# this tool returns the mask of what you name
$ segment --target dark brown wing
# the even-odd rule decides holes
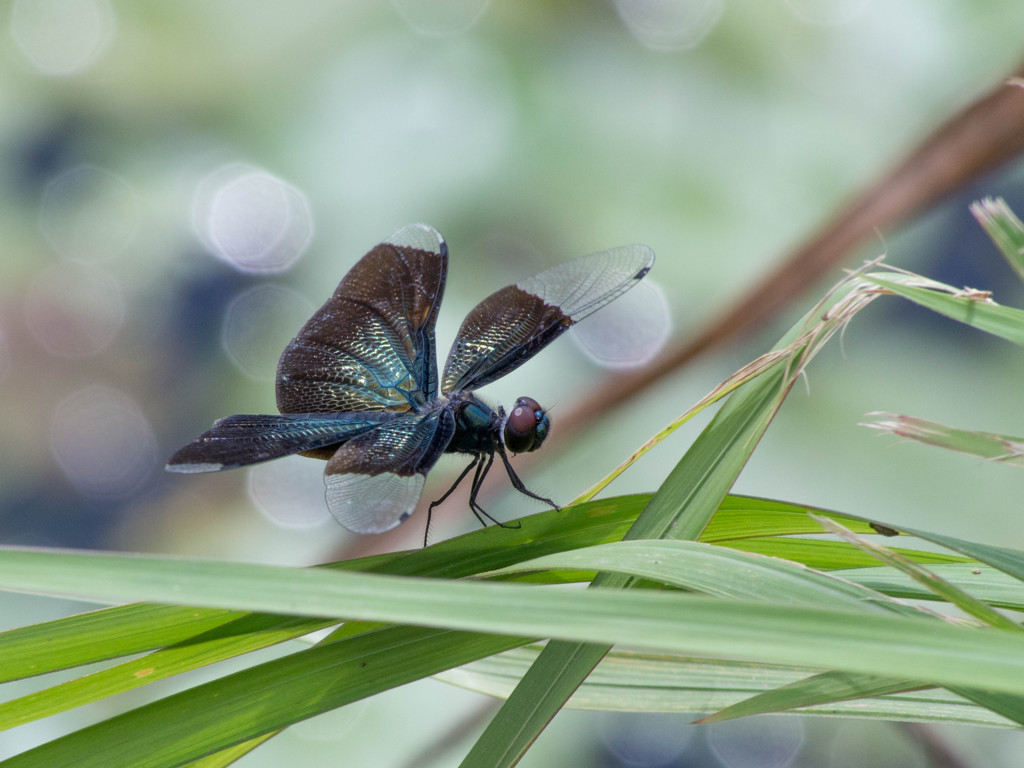
[[[234,415],[217,421],[213,427],[179,450],[170,458],[166,466],[167,471],[187,473],[208,472],[236,468],[293,454],[322,451],[333,446],[328,458],[336,452],[336,446],[377,427],[386,421],[403,417],[383,412],[351,414]]]
[[[647,274],[654,260],[654,253],[644,245],[629,245],[590,255],[552,268],[528,280],[503,288],[482,301],[466,316],[448,356],[441,384],[442,394],[480,387],[514,370],[574,324],[601,308],[628,290]]]
[[[320,308],[286,347],[277,368],[277,404],[281,413],[315,413],[417,410],[437,394],[437,370],[434,335],[436,317],[445,286],[447,266],[447,246],[437,232],[424,224],[407,225],[367,253],[344,277],[330,299]]]

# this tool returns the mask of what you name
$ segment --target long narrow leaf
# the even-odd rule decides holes
[[[103,609],[6,631],[0,634],[0,683],[150,650],[163,645],[175,643],[227,623],[241,615],[234,611],[163,605],[139,604]]]
[[[185,768],[225,768],[263,744],[279,732],[272,732],[267,734],[206,756],[184,764]]]
[[[871,698],[917,690],[925,686],[914,680],[867,674],[853,674],[845,672],[828,671],[767,691],[726,707],[702,719],[701,723],[717,722],[756,714],[775,713],[818,705],[838,703],[844,701]]]
[[[567,707],[574,709],[701,714],[722,709],[754,695],[803,680],[814,674],[814,670],[806,667],[758,664],[616,650],[610,652],[568,702]],[[848,702],[836,701],[801,710],[800,714],[840,715],[897,720],[951,722],[994,726],[1010,726],[1006,719],[945,690],[933,688]],[[437,679],[475,691],[506,698],[541,650],[536,646],[528,646],[500,654],[436,675]],[[854,677],[849,673],[841,673],[847,681]]]
[[[70,709],[218,661],[296,637],[329,625],[331,621],[262,615],[250,616],[228,623],[227,619],[243,614],[206,609],[148,605],[95,612],[0,635],[0,652],[6,660],[2,671],[18,676],[75,664],[76,658],[84,663],[131,651],[146,650],[162,641],[170,645],[164,650],[0,704],[0,730]],[[594,502],[556,513],[548,511],[525,519],[523,529],[478,531],[406,555],[364,559],[331,566],[349,569],[365,567],[381,573],[472,575],[477,566],[495,565],[572,546],[585,546],[621,536],[649,497],[637,496]],[[710,537],[731,539],[726,546],[761,548],[776,556],[857,564],[837,556],[835,542],[790,539],[744,539],[774,533],[812,533],[820,530],[801,507],[768,500],[733,497],[726,499],[709,529]],[[206,616],[213,625],[224,621],[223,628],[197,635],[191,634],[207,625],[190,623],[184,619]],[[334,641],[367,628],[350,622],[330,638]],[[74,656],[74,642],[88,642],[95,653],[83,658]],[[121,645],[141,629],[148,631],[143,645]],[[94,631],[96,619],[114,622],[108,631]],[[845,522],[869,532],[869,525],[838,515]],[[17,662],[24,652],[32,662],[29,668]]]
[[[640,540],[599,545],[532,559],[492,573],[512,573],[537,569],[571,569],[625,574],[703,593],[722,597],[798,604],[846,606],[857,609],[873,611],[886,607],[901,613],[907,608],[903,604],[889,601],[880,593],[809,569],[785,560],[741,554],[721,547],[696,542],[668,540]]]
[[[442,597],[426,608],[433,616],[487,631],[534,630],[533,636],[564,636],[599,643],[619,642],[691,655],[752,659],[767,663],[804,665],[926,681],[934,685],[979,687],[1024,696],[1024,642],[1015,633],[950,626],[932,619],[723,600],[647,590],[584,590],[575,594],[502,584],[447,583],[424,579],[438,591],[462,593],[450,601]],[[42,747],[6,765],[69,765],[106,766],[168,766],[225,748],[354,699],[466,661],[476,653],[484,655],[525,642],[511,637],[474,640],[468,657],[453,651],[458,636],[450,633],[403,635],[400,626],[295,654],[179,694]],[[413,618],[409,606],[381,593],[374,598],[381,616]],[[340,573],[331,575],[341,582],[369,579],[388,583],[392,578]],[[437,636],[436,655],[425,653],[420,639]],[[400,579],[393,589],[407,588],[421,580]],[[145,733],[145,738],[126,744],[125,733]],[[344,679],[338,679],[335,662],[344,665]],[[80,756],[98,754],[95,763]]]
[[[992,461],[1024,469],[1024,439],[1012,436],[987,432],[962,430],[933,421],[890,413],[877,412],[869,414],[873,419],[860,425],[930,445],[973,455]]]
[[[1012,578],[1001,572],[973,561],[968,563],[937,564],[930,566],[931,570],[950,583],[995,607],[1024,611],[1024,583]],[[896,598],[927,600],[937,599],[933,592],[926,589],[906,575],[887,567],[880,566],[873,568],[862,568],[831,572],[833,576],[853,581]]]
[[[996,244],[1004,257],[1020,278],[1024,280],[1024,226],[1002,198],[987,198],[970,204],[971,212]]]
[[[871,554],[882,562],[901,571],[931,591],[940,598],[947,601],[966,613],[995,628],[1013,632],[1024,632],[1019,625],[982,601],[944,579],[934,572],[893,551],[857,536],[835,521],[815,516],[815,519],[827,529],[838,534],[858,547]]]
[[[789,537],[772,537],[730,541],[722,541],[718,545],[746,552],[785,558],[821,570],[828,570],[875,566],[879,561],[848,543],[816,539]],[[917,562],[928,563],[949,563],[964,562],[966,559],[952,555],[900,548],[896,551]]]
[[[0,703],[0,730],[4,730],[130,690],[248,652],[267,647],[327,627],[336,622],[299,617],[285,617],[262,614],[251,614],[225,626],[139,658],[20,697]]]
[[[964,540],[954,537],[899,525],[898,530],[960,553],[977,561],[991,566],[1017,580],[1024,582],[1024,553],[1017,550]],[[866,522],[867,518],[856,518]]]
[[[1019,345],[1024,345],[1024,311],[995,303],[984,293],[976,293],[963,289],[958,289],[914,275],[884,274],[874,273],[863,277],[869,282],[936,312]]]
[[[524,640],[397,626],[351,639],[347,642],[318,646],[167,697],[42,745],[3,761],[4,768],[46,767],[51,768],[173,768],[209,756],[209,765],[224,765],[216,753],[237,748],[240,755],[252,747],[245,743],[272,733],[288,725],[435,672],[522,644]],[[404,654],[405,664],[395,664],[396,654]]]

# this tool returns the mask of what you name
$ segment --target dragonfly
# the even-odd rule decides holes
[[[654,262],[654,253],[642,244],[622,246],[563,263],[491,294],[472,309],[462,323],[439,377],[435,348],[435,324],[447,279],[448,246],[436,230],[422,223],[402,227],[363,256],[343,278],[331,297],[315,312],[281,354],[276,375],[277,415],[229,415],[169,457],[168,472],[199,473],[232,469],[295,454],[325,460],[325,504],[339,524],[356,533],[379,533],[392,529],[410,517],[417,506],[428,473],[444,453],[468,455],[471,460],[448,491],[428,506],[427,528],[434,508],[447,499],[472,471],[469,506],[481,523],[496,522],[478,503],[480,488],[498,455],[515,490],[558,509],[556,503],[529,490],[514,470],[508,456],[538,450],[552,430],[549,414],[534,398],[520,396],[509,410],[487,405],[474,391],[518,368],[575,324],[608,304],[645,278]]]

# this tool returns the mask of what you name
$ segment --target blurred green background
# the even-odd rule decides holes
[[[0,3],[0,398],[0,542],[96,548],[306,565],[347,552],[416,545],[423,533],[420,515],[390,539],[355,538],[327,519],[318,462],[297,458],[214,476],[167,475],[165,457],[223,415],[274,411],[273,374],[280,350],[359,256],[403,224],[427,221],[444,235],[453,255],[437,341],[442,357],[466,311],[494,289],[570,257],[624,243],[644,242],[659,255],[651,277],[665,295],[676,341],[698,328],[938,124],[1000,81],[1020,62],[1024,7],[1018,0],[628,0],[559,3],[401,0],[370,2],[21,0]],[[856,423],[872,409],[907,413],[968,428],[1024,435],[1019,403],[1024,357],[1018,351],[888,299],[877,304],[811,366],[808,391],[796,389],[737,485],[738,491],[802,502],[1023,548],[1019,472],[876,435]],[[533,766],[928,766],[924,753],[891,725],[767,719],[700,729],[684,728],[689,718],[563,713],[522,764]],[[430,680],[293,729],[239,764],[270,767],[291,759],[399,766],[488,701]],[[582,438],[546,453],[526,477],[529,487],[562,501],[577,495],[736,368],[768,348],[818,295],[808,295],[788,318],[679,372],[616,413],[598,414]],[[1024,213],[1024,164],[1004,168],[900,230],[884,232],[861,253],[953,283],[993,289],[999,302],[1021,305],[1021,289],[966,210],[971,199],[998,194]],[[558,414],[609,373],[566,340],[481,394],[496,404],[528,393]],[[1024,739],[1012,733],[954,727],[940,732],[975,765],[1017,766]],[[700,427],[697,423],[676,434],[611,487],[617,492],[654,490]],[[110,713],[100,706],[0,735],[1,757]],[[0,621],[5,628],[63,615],[80,605],[0,595]],[[501,519],[536,510],[494,473],[488,509]],[[435,539],[477,525],[453,497],[432,532]],[[461,465],[452,458],[433,472],[424,497],[438,497]],[[454,764],[465,745],[457,742],[436,765]],[[115,703],[125,707],[154,694],[146,689]],[[32,688],[5,686],[10,697]]]

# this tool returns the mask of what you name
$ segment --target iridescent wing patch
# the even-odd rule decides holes
[[[276,393],[278,409],[283,413],[382,411],[420,410],[437,393],[437,373],[434,336],[435,319],[444,291],[447,269],[447,247],[436,230],[418,223],[403,228],[367,253],[342,280],[332,296],[311,318],[284,350],[278,365]]]

